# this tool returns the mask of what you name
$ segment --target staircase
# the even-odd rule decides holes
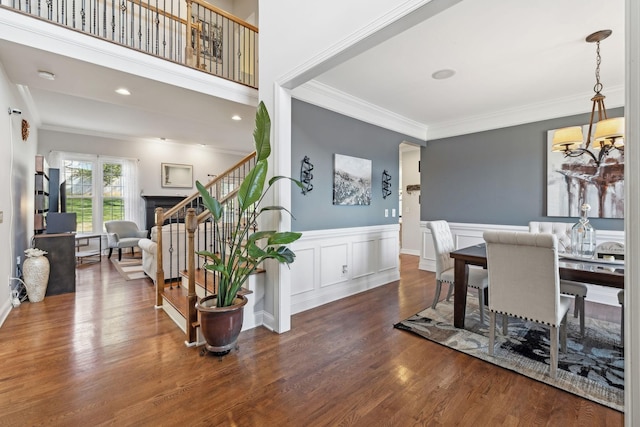
[[[216,275],[202,268],[204,259],[195,253],[200,249],[218,253],[222,236],[217,235],[212,223],[209,211],[205,209],[200,198],[200,194],[196,192],[168,210],[156,208],[157,269],[156,286],[156,308],[162,308],[174,321],[186,335],[185,343],[190,347],[204,342],[198,333],[199,327],[195,305],[197,300],[216,291],[217,281]],[[256,153],[255,151],[204,186],[223,206],[231,224],[238,210],[235,206],[237,192],[242,181],[255,164]],[[247,287],[240,292],[246,295],[253,294],[244,310],[243,330],[252,328],[262,323],[262,298],[264,294],[264,270],[250,276]],[[165,263],[170,266],[168,273],[163,270]],[[169,254],[169,260],[163,260],[163,254]]]

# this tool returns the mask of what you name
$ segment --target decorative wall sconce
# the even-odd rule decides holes
[[[311,163],[309,157],[305,156],[303,159],[301,164],[300,179],[303,185],[302,194],[305,195],[313,189],[313,185],[311,183],[313,176],[311,172],[314,167]]]
[[[387,170],[384,170],[382,176],[382,191],[383,199],[384,199],[388,198],[386,197],[392,194],[391,187],[391,175],[388,174]]]

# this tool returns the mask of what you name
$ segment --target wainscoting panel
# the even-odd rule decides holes
[[[293,314],[319,306],[399,279],[399,224],[390,225],[326,230],[304,231],[302,238],[292,244],[291,248],[296,254],[296,261],[291,265],[292,273],[292,288],[291,301]]]
[[[314,278],[316,275],[315,263],[316,251],[314,247],[304,249],[300,248],[295,250],[296,257],[294,263],[295,265],[300,264],[305,266],[305,269],[292,269],[291,280],[291,294],[296,295],[314,291]]]
[[[453,235],[456,248],[461,248],[475,245],[480,243],[484,243],[483,236],[484,231],[490,230],[513,231],[528,231],[528,226],[518,226],[486,224],[454,223],[449,223]],[[435,271],[435,250],[432,241],[432,237],[426,221],[422,221],[420,227],[423,243],[421,247],[422,251],[419,263],[419,270]],[[593,285],[588,285],[589,289],[587,296],[587,300],[612,305],[619,305],[617,301],[617,290],[609,288]],[[596,233],[597,244],[608,241],[624,243],[624,232],[620,231],[602,230],[597,230]]]
[[[321,279],[320,286],[324,287],[347,281],[347,275],[346,270],[348,267],[348,252],[349,246],[345,243],[329,245],[320,246],[320,255],[321,259],[320,264]]]
[[[356,278],[375,273],[377,255],[377,241],[372,239],[370,240],[353,242],[352,265],[352,277]]]
[[[379,256],[378,263],[380,271],[391,269],[399,269],[399,249],[398,240],[392,237],[388,237],[379,239]]]

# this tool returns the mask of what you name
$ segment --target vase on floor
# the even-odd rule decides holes
[[[43,300],[45,295],[49,278],[50,268],[49,260],[44,255],[48,252],[35,248],[25,249],[26,258],[23,264],[23,274],[24,282],[30,302],[39,302]]]

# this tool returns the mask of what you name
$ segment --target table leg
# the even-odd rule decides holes
[[[464,260],[456,259],[454,265],[454,326],[457,328],[464,328],[464,324],[466,311],[466,302],[468,283],[468,265]]]

